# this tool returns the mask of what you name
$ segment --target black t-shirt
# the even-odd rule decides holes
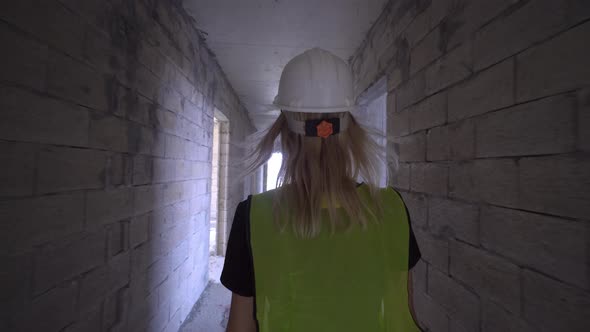
[[[250,242],[250,209],[251,195],[248,199],[240,203],[236,210],[229,238],[226,252],[225,261],[221,277],[221,282],[226,288],[239,295],[247,297],[251,297],[255,295],[254,286],[254,277],[253,260]],[[409,251],[408,268],[410,269],[415,266],[421,257],[421,253],[418,246],[410,222],[409,227]],[[406,212],[410,221],[410,217],[406,206]]]

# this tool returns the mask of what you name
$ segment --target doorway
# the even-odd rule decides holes
[[[376,82],[359,97],[359,106],[357,110],[354,114],[355,118],[360,124],[373,130],[377,134],[372,138],[386,151],[387,144],[387,130],[386,126],[387,122],[387,82],[386,77],[383,77]],[[395,160],[394,156],[389,156],[384,153],[382,161],[379,168],[379,186],[384,187],[388,185],[388,159]]]
[[[226,235],[227,211],[227,202],[228,190],[227,186],[229,150],[229,122],[223,113],[216,109],[214,115],[213,141],[212,148],[211,183],[210,227],[209,250],[211,256],[223,256],[225,251]]]

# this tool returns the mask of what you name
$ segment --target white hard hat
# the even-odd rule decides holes
[[[285,111],[313,113],[327,113],[353,111],[354,107],[353,82],[351,70],[345,61],[328,51],[318,48],[313,48],[295,57],[285,66],[280,79],[278,94],[275,99],[273,105]]]

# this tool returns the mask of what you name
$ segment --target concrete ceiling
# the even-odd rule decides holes
[[[185,9],[195,18],[198,28],[206,33],[207,43],[217,57],[218,61],[247,109],[254,124],[260,129],[268,127],[279,113],[268,109],[277,92],[281,71],[289,60],[309,48],[320,47],[328,50],[346,60],[352,56],[381,12],[387,0],[184,0]]]

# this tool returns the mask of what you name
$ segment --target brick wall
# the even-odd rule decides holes
[[[205,43],[183,10],[170,1],[116,0],[107,1],[45,0],[3,1],[0,8],[0,153],[2,164],[0,178],[1,260],[0,331],[176,331],[206,285],[207,277],[212,130],[214,108],[219,109],[230,120],[230,141],[239,141],[253,129],[242,106]],[[242,195],[230,197],[229,206],[235,206]]]
[[[414,271],[415,302],[419,321],[431,331],[585,331],[590,324],[590,213],[590,135],[590,68],[589,64],[590,6],[587,1],[530,0],[526,1],[451,0],[390,1],[352,60],[358,95],[385,75],[388,81],[388,132],[396,137],[393,148],[399,152],[400,165],[391,183],[401,190],[409,208],[423,257]]]

